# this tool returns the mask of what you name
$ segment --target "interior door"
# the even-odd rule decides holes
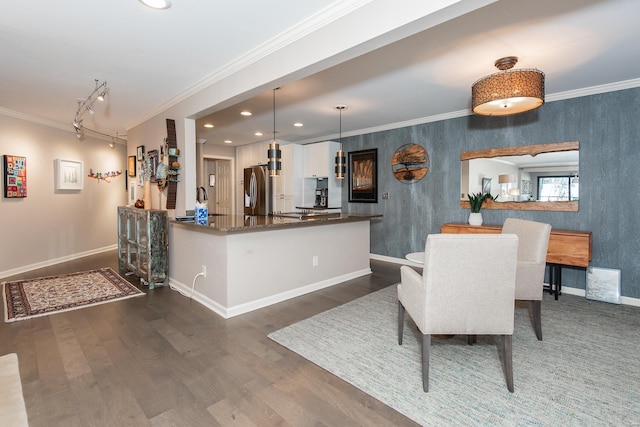
[[[230,160],[216,160],[215,172],[216,200],[215,198],[216,208],[216,213],[229,215],[232,214],[232,187],[231,164]]]

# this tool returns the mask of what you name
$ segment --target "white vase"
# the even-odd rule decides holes
[[[470,213],[469,216],[468,222],[470,225],[477,226],[482,225],[483,221],[483,219],[481,213]]]

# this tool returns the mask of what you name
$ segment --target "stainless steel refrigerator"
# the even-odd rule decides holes
[[[258,165],[244,169],[244,213],[248,215],[269,215],[272,211],[272,188],[266,165]]]

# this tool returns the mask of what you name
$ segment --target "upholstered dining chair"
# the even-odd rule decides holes
[[[537,339],[542,341],[541,306],[543,291],[547,252],[551,226],[545,223],[511,218],[507,218],[503,224],[502,233],[509,234],[516,234],[519,239],[518,257],[516,277],[515,300],[531,301],[533,324]]]
[[[405,310],[416,324],[422,335],[422,374],[423,390],[428,393],[431,334],[448,334],[473,336],[482,335],[500,335],[503,351],[506,380],[509,391],[513,392],[512,337],[514,326],[514,301],[518,239],[516,235],[500,234],[432,234],[427,237],[425,248],[425,258],[422,275],[408,266],[401,266],[401,283],[397,285],[398,301],[398,343],[402,346]]]

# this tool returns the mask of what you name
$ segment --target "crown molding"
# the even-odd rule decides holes
[[[177,95],[138,118],[124,125],[127,131],[132,128],[139,125],[214,84],[219,82],[239,71],[282,49],[287,46],[292,44],[310,34],[371,2],[373,0],[342,0],[328,6],[315,14],[260,45],[221,68],[208,75]]]

